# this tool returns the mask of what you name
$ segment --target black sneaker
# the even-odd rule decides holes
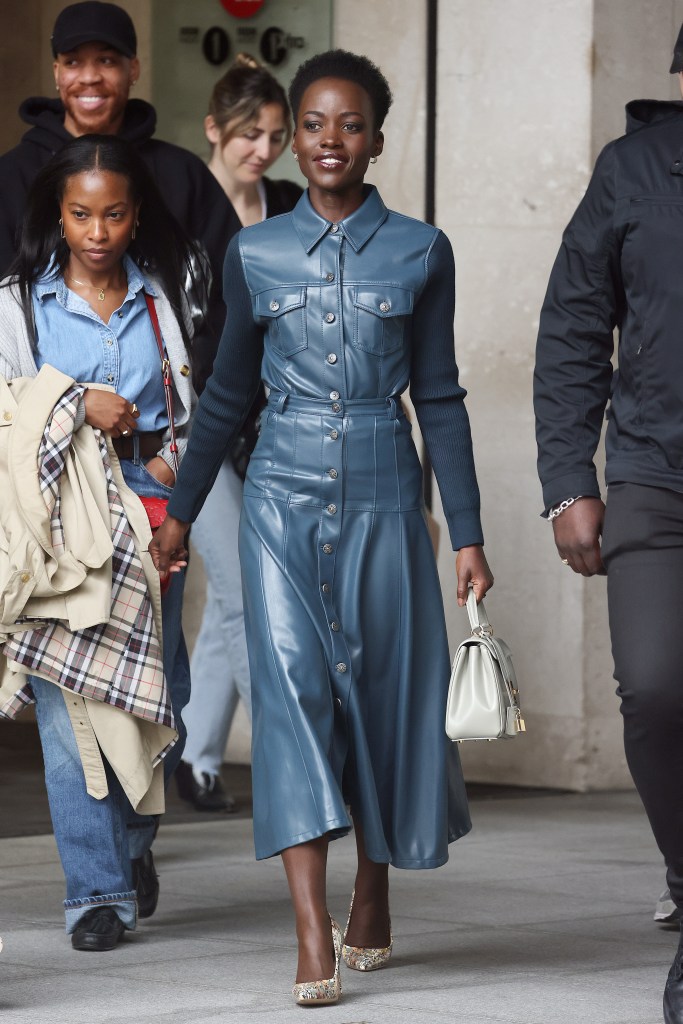
[[[121,939],[126,927],[111,906],[96,906],[80,918],[71,937],[71,942],[73,949],[83,951],[106,951],[113,950]]]
[[[158,876],[155,870],[151,848],[142,857],[131,859],[132,877],[132,884],[137,893],[138,913],[139,918],[147,918],[152,916],[156,909],[159,895],[159,885]]]
[[[220,775],[211,775],[205,772],[200,774],[200,782],[195,776],[192,766],[188,762],[180,761],[175,772],[176,783],[179,795],[182,799],[190,803],[198,810],[231,813],[236,810],[236,803],[234,798],[225,791]]]

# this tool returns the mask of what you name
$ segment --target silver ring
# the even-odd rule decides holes
[[[139,410],[137,404],[135,403],[134,402],[131,408],[131,415],[135,415],[139,414]]]
[[[127,436],[129,433],[129,431],[127,430],[122,430],[121,433],[122,436]]]

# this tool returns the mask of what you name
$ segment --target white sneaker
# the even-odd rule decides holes
[[[681,912],[672,899],[669,889],[666,889],[660,896],[656,904],[654,916],[654,921],[661,923],[680,924]]]

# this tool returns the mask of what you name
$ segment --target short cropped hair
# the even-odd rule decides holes
[[[375,131],[381,129],[393,99],[389,84],[380,70],[368,57],[340,49],[334,49],[311,57],[298,68],[289,87],[289,98],[295,122],[304,92],[314,82],[322,78],[339,78],[351,81],[360,86],[368,93],[373,107]]]

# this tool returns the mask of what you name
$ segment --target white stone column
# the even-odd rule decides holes
[[[645,95],[668,99],[673,89],[666,72],[681,16],[681,3],[659,0],[644,5],[636,0],[512,0],[449,1],[440,3],[439,56],[437,221],[452,238],[458,271],[456,350],[466,386],[482,494],[487,551],[497,580],[487,604],[493,625],[513,648],[528,727],[528,736],[514,742],[463,745],[463,759],[468,779],[580,789],[630,786],[624,757],[607,627],[605,581],[578,578],[558,561],[550,527],[539,519],[541,496],[536,474],[531,397],[533,357],[540,308],[561,233],[586,187],[598,148],[623,131],[625,100]],[[440,559],[453,644],[466,632],[464,615],[455,609],[450,557],[443,550]]]

